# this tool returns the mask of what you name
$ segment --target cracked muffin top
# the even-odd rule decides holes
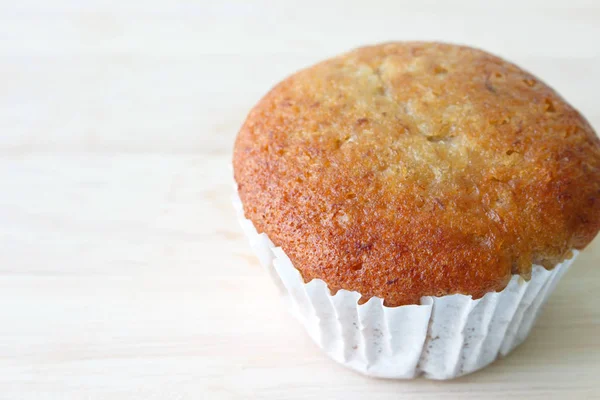
[[[570,250],[586,247],[600,228],[600,142],[586,120],[553,90],[531,74],[495,56],[474,48],[438,43],[399,42],[361,48],[323,62],[295,74],[278,84],[253,108],[238,135],[233,156],[234,173],[246,217],[288,255],[305,280],[322,279],[333,292],[342,289],[360,292],[363,301],[377,295],[389,306],[418,304],[422,296],[460,293],[479,298],[488,292],[503,290],[514,273],[529,279],[533,263],[549,268],[571,256]]]

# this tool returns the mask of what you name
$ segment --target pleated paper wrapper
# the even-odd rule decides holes
[[[527,337],[543,305],[561,278],[577,255],[577,251],[573,251],[573,257],[550,270],[534,264],[529,282],[518,276],[513,276],[507,287],[499,292],[492,292],[475,301],[469,296],[459,294],[439,297],[422,296],[420,304],[395,307],[384,306],[381,298],[374,297],[363,304],[358,304],[361,295],[355,291],[340,290],[333,296],[324,281],[315,278],[306,284],[281,248],[275,247],[266,234],[257,232],[252,222],[244,217],[243,207],[236,193],[233,200],[242,227],[260,261],[286,298],[291,311],[317,345],[334,360],[365,375],[382,378],[407,379],[422,375],[432,379],[450,379],[476,371],[491,363],[500,355],[505,356]]]

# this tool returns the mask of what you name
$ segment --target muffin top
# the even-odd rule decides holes
[[[533,263],[550,268],[571,255],[570,250],[586,247],[600,228],[600,142],[585,119],[548,86],[529,73],[493,55],[468,47],[438,43],[399,42],[360,48],[298,72],[277,85],[251,111],[236,139],[233,161],[234,173],[246,217],[285,251],[306,282],[319,277],[334,292],[340,289],[358,291],[364,300],[377,295],[389,306],[419,303],[421,297],[462,293],[478,298],[488,292],[503,290],[514,273],[529,279]]]

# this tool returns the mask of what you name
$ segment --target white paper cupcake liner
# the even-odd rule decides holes
[[[260,261],[288,301],[291,311],[304,326],[311,338],[334,360],[365,375],[383,378],[411,378],[421,375],[433,379],[449,379],[473,372],[491,363],[500,355],[505,356],[525,340],[541,308],[578,253],[573,250],[573,257],[549,271],[534,264],[531,278],[528,282],[515,275],[503,291],[489,293],[477,300],[461,294],[438,297],[426,296],[421,298],[421,304],[392,307],[384,306],[381,298],[374,297],[362,305],[357,304],[361,295],[354,291],[340,290],[333,296],[324,281],[316,278],[306,284],[281,248],[275,247],[266,234],[257,232],[252,222],[245,218],[241,202],[236,193],[234,203],[242,227]]]

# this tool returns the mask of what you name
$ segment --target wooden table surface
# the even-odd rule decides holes
[[[600,311],[597,294],[600,288],[600,240],[590,246],[559,286],[527,342],[507,358],[478,373],[450,382],[373,380],[336,366],[317,349],[285,310],[242,235],[230,204],[232,141],[248,110],[273,84],[295,70],[358,45],[397,39],[435,39],[477,45],[517,62],[551,84],[600,128],[600,4],[594,0],[477,2],[395,1],[323,1],[281,2],[213,1],[135,1],[26,0],[3,3],[0,13],[0,399],[361,399],[600,398]]]

